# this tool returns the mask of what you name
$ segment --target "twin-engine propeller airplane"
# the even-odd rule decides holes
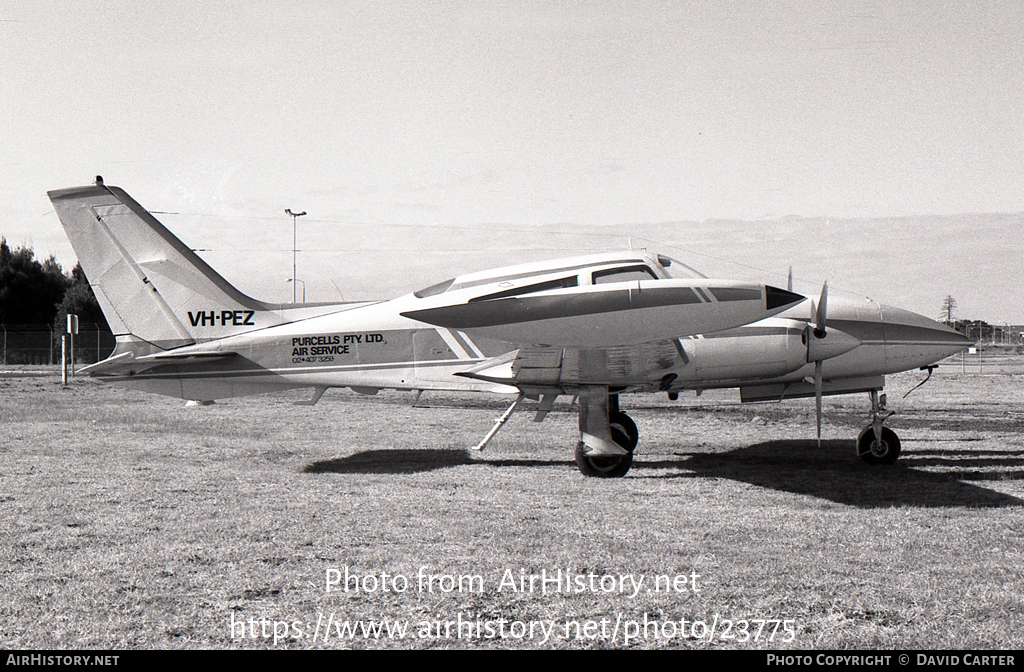
[[[968,346],[966,337],[924,316],[872,302],[827,302],[827,286],[816,303],[790,291],[753,283],[709,279],[664,256],[628,251],[519,265],[463,275],[389,301],[322,304],[267,304],[238,292],[126,193],[97,179],[94,185],[48,192],[117,341],[112,356],[83,370],[103,380],[164,395],[202,401],[304,387],[314,389],[311,405],[330,387],[348,387],[365,394],[384,389],[507,392],[517,399],[478,445],[481,450],[525,396],[540,402],[535,421],[543,420],[558,395],[578,395],[579,436],[574,457],[586,476],[621,477],[631,468],[638,430],[618,404],[621,393],[661,391],[674,399],[681,389],[739,388],[742,402],[816,396],[819,441],[822,395],[868,392],[872,419],[857,440],[857,452],[867,463],[893,463],[901,450],[897,435],[882,423],[889,417],[881,394],[887,374],[928,366]]]

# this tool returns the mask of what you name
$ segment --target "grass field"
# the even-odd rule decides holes
[[[0,374],[0,648],[439,648],[487,647],[544,648],[1021,648],[1024,644],[1024,366],[1011,357],[981,375],[955,361],[939,369],[928,384],[901,400],[923,373],[890,377],[888,394],[905,453],[894,467],[868,467],[854,457],[853,439],[867,419],[867,396],[826,398],[822,447],[815,443],[813,400],[743,406],[729,390],[668,401],[663,395],[622,398],[642,433],[633,470],[622,480],[583,479],[571,459],[577,424],[564,399],[541,425],[527,411],[516,414],[482,455],[467,454],[510,400],[425,394],[418,409],[407,392],[366,397],[333,389],[314,407],[293,406],[307,391],[223,401],[207,408],[78,379],[64,390],[55,371],[24,369]],[[549,583],[515,591],[509,580],[561,569],[583,578],[566,593]],[[408,633],[351,630],[385,622]],[[326,587],[348,568],[350,583]]]

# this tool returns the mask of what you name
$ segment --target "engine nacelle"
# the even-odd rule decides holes
[[[681,341],[690,360],[689,364],[683,367],[677,382],[692,381],[717,381],[733,379],[770,378],[781,376],[799,369],[807,364],[806,322],[779,318],[771,318],[753,324]]]

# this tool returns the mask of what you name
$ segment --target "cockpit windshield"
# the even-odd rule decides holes
[[[658,262],[672,278],[680,279],[708,278],[706,276],[690,266],[673,258],[659,254],[657,257]]]
[[[424,298],[444,293],[450,288],[455,281],[455,277],[414,292],[414,296],[418,298]]]

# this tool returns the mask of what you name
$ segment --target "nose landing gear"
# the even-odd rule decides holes
[[[882,424],[894,413],[885,408],[886,396],[877,390],[869,391],[872,407],[872,417],[871,424],[864,428],[859,434],[856,445],[858,457],[868,464],[875,465],[889,465],[895,463],[899,456],[901,449],[900,441],[895,432]]]

